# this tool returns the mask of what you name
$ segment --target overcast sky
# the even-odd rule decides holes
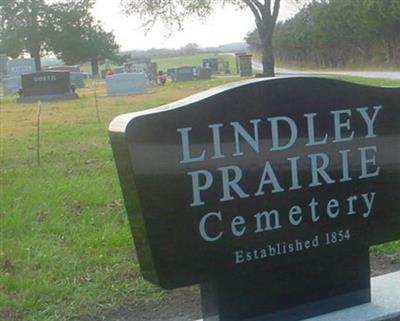
[[[235,42],[242,42],[247,32],[255,28],[254,17],[249,10],[238,10],[232,6],[227,6],[224,8],[219,8],[208,18],[202,22],[192,20],[185,23],[183,31],[176,31],[169,37],[167,37],[169,32],[161,25],[156,26],[146,34],[144,30],[140,27],[142,22],[138,16],[125,17],[119,13],[118,0],[97,0],[94,12],[95,17],[103,21],[105,29],[109,31],[113,30],[117,41],[121,46],[121,50],[160,48],[178,48],[191,42],[195,42],[202,47],[217,46],[223,44]],[[296,12],[296,8],[288,6],[287,7],[284,2],[280,12],[279,20],[284,20],[291,16]]]

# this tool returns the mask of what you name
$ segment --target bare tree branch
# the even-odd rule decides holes
[[[280,1],[282,0],[275,0],[274,5],[272,17],[273,19],[272,24],[275,25],[279,14],[280,8]]]
[[[242,0],[251,10],[253,13],[256,19],[256,24],[258,24],[262,21],[262,17],[260,13],[257,8],[251,0]]]

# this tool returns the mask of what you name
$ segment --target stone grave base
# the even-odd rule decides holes
[[[372,278],[371,282],[372,302],[342,310],[303,320],[304,321],[400,321],[400,271]],[[245,321],[263,321],[262,317],[248,320]],[[210,318],[202,321],[219,321],[217,317],[213,319]],[[285,321],[285,319],[281,319],[280,321]]]
[[[74,93],[70,93],[66,94],[49,95],[41,96],[36,96],[22,97],[18,97],[17,99],[17,103],[35,102],[40,101],[48,101],[67,100],[77,99],[79,98],[78,94]]]

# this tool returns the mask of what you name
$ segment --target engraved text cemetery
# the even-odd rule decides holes
[[[379,167],[376,163],[377,146],[367,146],[363,144],[356,150],[344,149],[338,151],[338,159],[331,160],[327,154],[323,153],[309,154],[309,170],[308,187],[315,187],[325,184],[332,184],[336,181],[345,182],[355,179],[365,179],[379,175]],[[273,117],[266,120],[258,119],[250,120],[252,129],[250,133],[238,122],[231,122],[234,145],[233,157],[246,157],[240,147],[243,142],[251,147],[253,153],[258,153],[261,148],[268,148],[268,141],[270,146],[269,150],[271,153],[289,149],[297,142],[297,127],[295,121],[288,117]],[[243,176],[243,171],[239,166],[233,165],[218,168],[222,183],[220,187],[220,202],[228,202],[238,198],[258,197],[263,195],[301,189],[303,184],[299,179],[299,162],[305,163],[298,154],[286,159],[290,165],[291,179],[291,186],[283,186],[276,175],[270,160],[266,161],[257,184],[252,191],[246,190],[239,184]],[[351,127],[351,120],[352,114],[350,109],[331,111],[335,134],[331,139],[327,134],[322,138],[315,137],[315,127],[317,113],[310,113],[304,115],[308,130],[308,138],[305,142],[304,148],[320,145],[341,143],[354,140],[355,134]],[[205,161],[207,157],[211,160],[225,157],[222,150],[220,136],[220,130],[223,124],[210,124],[210,140],[213,140],[213,152],[209,157],[204,149],[198,156],[191,155],[190,136],[191,128],[178,128],[182,142],[182,157],[181,164]],[[187,173],[192,179],[193,202],[189,206],[201,206],[205,204],[202,197],[213,184],[215,179],[209,170],[201,169]],[[370,216],[376,192],[371,192],[360,195],[351,195],[346,199],[348,212],[341,215],[360,215],[365,219]],[[255,215],[256,229],[252,232],[259,233],[282,228],[280,214],[277,209],[262,209]],[[382,106],[376,106],[372,108],[365,107],[356,109],[358,116],[365,122],[364,135],[365,139],[377,138],[374,132],[374,123]],[[200,220],[199,231],[203,239],[210,242],[216,241],[224,236],[222,231],[215,235],[210,235],[207,231],[207,221],[212,220],[223,221],[223,212],[209,212]],[[232,219],[230,232],[237,237],[243,236],[247,231],[245,217],[237,216]],[[288,215],[290,224],[295,226],[300,225],[307,210],[295,205],[289,209]],[[327,204],[319,207],[326,208],[326,215],[333,220],[340,214],[339,203],[338,199],[331,199]],[[359,177],[350,177],[349,168],[349,154],[359,158]],[[320,218],[317,210],[318,202],[314,197],[309,204],[308,214],[314,223],[318,222]],[[279,137],[279,130],[282,126],[290,130],[289,141],[282,143]],[[260,132],[267,128],[269,122],[271,133],[271,141],[260,138]],[[332,178],[330,164],[337,170],[337,161],[340,165],[341,178],[337,179]],[[358,214],[354,209],[363,207],[362,211]],[[294,247],[290,246],[287,252],[294,252]],[[206,195],[209,200],[213,195]]]

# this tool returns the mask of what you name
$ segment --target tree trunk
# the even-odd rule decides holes
[[[31,57],[34,59],[36,70],[36,72],[41,72],[42,70],[41,65],[40,48],[41,47],[36,46],[33,48],[31,48],[30,53]]]
[[[95,79],[99,78],[99,74],[98,59],[97,57],[92,57],[91,60],[91,65],[93,79],[94,77]]]
[[[33,57],[35,62],[36,72],[41,72],[42,70],[41,66],[41,62],[40,55],[36,55],[34,56]]]
[[[269,27],[267,26],[265,27],[258,27],[257,30],[258,30],[262,46],[262,59],[263,71],[263,75],[267,77],[275,77],[275,70],[274,72],[275,65],[275,61],[274,57],[272,41],[273,33],[273,26]]]

